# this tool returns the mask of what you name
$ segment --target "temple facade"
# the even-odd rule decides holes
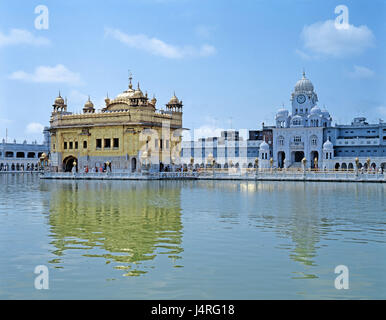
[[[75,114],[67,110],[67,102],[59,95],[55,100],[50,120],[51,149],[50,156],[50,165],[53,171],[64,172],[84,170],[87,166],[89,171],[95,170],[107,164],[111,170],[126,172],[139,172],[143,169],[158,171],[166,165],[177,162],[179,159],[182,130],[182,102],[174,95],[163,110],[157,110],[156,105],[157,101],[155,97],[150,100],[147,94],[142,92],[138,82],[137,89],[133,88],[131,75],[130,75],[128,89],[121,93],[113,100],[106,96],[104,108],[96,110],[90,98],[85,104],[82,113]]]

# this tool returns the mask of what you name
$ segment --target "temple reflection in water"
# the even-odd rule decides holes
[[[81,249],[85,257],[105,258],[106,263],[114,263],[114,268],[126,270],[125,276],[136,276],[147,272],[142,263],[155,259],[157,255],[164,254],[170,258],[175,267],[180,267],[177,262],[181,257],[182,228],[180,202],[180,190],[178,186],[173,187],[160,183],[151,184],[138,182],[129,183],[125,182],[89,182],[74,182],[54,183],[50,184],[50,207],[49,222],[53,239],[51,243],[57,249],[52,252],[59,257],[50,261],[60,267],[67,250]]]
[[[224,208],[219,213],[219,218],[224,218],[239,224],[244,214],[248,215],[249,224],[262,232],[275,231],[279,240],[278,248],[288,251],[290,259],[307,267],[315,266],[315,259],[319,247],[320,238],[330,230],[327,219],[321,216],[319,212],[332,208],[323,208],[321,203],[315,200],[327,193],[334,193],[338,190],[342,191],[343,185],[320,184],[286,183],[254,182],[242,181],[233,182],[229,181],[217,182],[198,181],[196,187],[204,188],[213,195],[209,197],[215,202],[217,197],[213,194],[217,194],[224,204],[223,197],[228,198],[230,202],[237,203],[241,211],[229,211]],[[309,268],[310,273],[301,273],[293,272],[293,278],[314,278],[318,276],[313,274]],[[350,190],[354,186],[350,185]],[[243,197],[239,197],[240,193]]]

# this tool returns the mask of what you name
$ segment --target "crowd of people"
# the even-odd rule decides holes
[[[88,165],[84,166],[83,171],[83,172],[87,174],[87,173],[91,172],[92,173],[97,173],[97,172],[101,173],[108,172],[112,172],[112,169],[111,162],[106,162],[99,166],[99,168],[96,164],[93,168],[92,166],[90,169]]]

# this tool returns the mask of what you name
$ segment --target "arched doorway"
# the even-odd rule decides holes
[[[317,151],[312,151],[310,155],[311,167],[311,168],[316,169],[318,167],[319,155]],[[315,159],[317,160],[315,166]]]
[[[137,163],[137,162],[136,158],[132,158],[131,161],[131,171],[134,172],[136,171]]]
[[[284,168],[285,158],[285,153],[284,151],[280,151],[279,153],[278,151],[278,167],[280,168]]]
[[[294,162],[299,162],[297,163],[301,162],[301,161],[304,157],[304,152],[302,151],[296,151],[294,154]]]
[[[346,163],[342,163],[342,168],[341,166],[342,170],[345,170],[346,172],[347,168],[347,164]]]
[[[76,158],[72,156],[67,156],[63,161],[63,170],[66,172],[71,172],[74,165],[74,160],[76,163],[76,171],[78,171],[78,162]]]
[[[353,163],[349,163],[348,168],[348,170],[353,170],[354,168]]]
[[[159,171],[162,172],[164,171],[164,164],[161,162],[160,161],[159,167]]]
[[[339,162],[338,164],[337,162],[335,165],[335,170],[339,170],[340,166]]]

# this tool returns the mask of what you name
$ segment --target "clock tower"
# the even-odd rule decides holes
[[[291,96],[292,108],[292,115],[308,116],[310,111],[316,104],[318,100],[317,95],[314,91],[314,87],[310,80],[305,76],[305,72],[303,70],[303,75],[301,79],[296,83],[294,91]]]

